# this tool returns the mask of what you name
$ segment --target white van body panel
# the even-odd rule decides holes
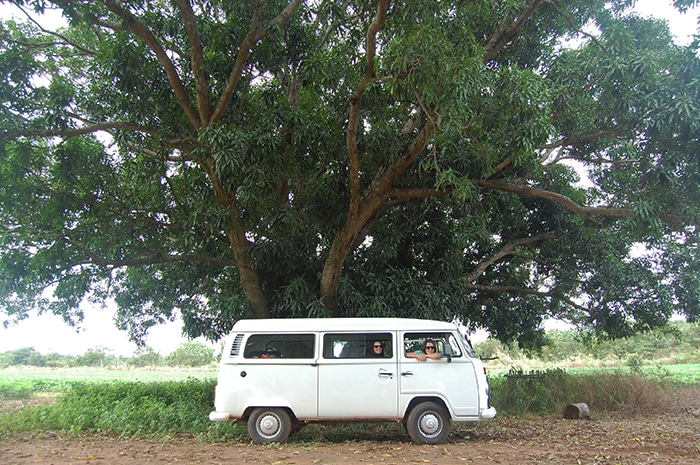
[[[332,360],[319,362],[319,419],[377,419],[394,420],[400,417],[398,411],[398,400],[396,366],[395,360],[358,359]]]
[[[287,410],[294,421],[404,421],[416,405],[425,402],[436,402],[444,407],[453,421],[472,421],[495,417],[496,411],[489,404],[489,388],[483,365],[454,324],[439,321],[393,318],[331,318],[323,319],[243,320],[236,323],[224,346],[219,370],[214,410],[210,415],[212,422],[236,419],[244,423],[255,408],[282,408]],[[440,336],[440,345],[455,356],[422,362],[405,356],[405,351],[433,335]],[[373,339],[385,341],[385,358],[373,358],[356,351],[347,358],[343,352],[361,340],[364,350],[369,350]]]
[[[418,396],[437,396],[444,400],[455,419],[461,418],[466,419],[479,417],[478,402],[479,396],[477,388],[474,366],[470,360],[462,360],[454,358],[450,363],[445,358],[427,362],[420,362],[415,359],[403,358],[401,364],[400,391],[402,411],[408,406],[412,399]]]
[[[317,414],[317,368],[307,364],[300,364],[276,363],[274,367],[244,362],[239,363],[238,368],[246,373],[245,377],[239,377],[236,388],[237,394],[231,412],[245,412],[249,407],[264,406],[287,407],[293,409],[299,418],[315,418]]]

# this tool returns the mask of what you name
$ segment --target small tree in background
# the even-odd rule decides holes
[[[169,366],[196,367],[208,365],[214,362],[213,349],[201,343],[195,342],[187,342],[180,345],[176,350],[166,357],[165,363]]]
[[[130,365],[137,367],[149,367],[158,366],[162,364],[163,358],[160,353],[156,352],[153,348],[146,346],[137,349],[133,357],[130,361]]]
[[[109,349],[102,347],[97,347],[95,348],[89,349],[81,356],[76,357],[75,362],[75,366],[98,367],[102,368],[106,364],[107,360],[107,356]]]

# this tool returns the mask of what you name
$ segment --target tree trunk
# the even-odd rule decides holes
[[[339,282],[345,260],[352,247],[356,236],[356,232],[351,231],[351,226],[347,220],[343,227],[337,234],[332,244],[327,257],[325,261],[320,280],[320,293],[322,302],[331,315],[335,316],[339,316],[338,300],[337,302]]]
[[[587,404],[583,403],[578,403],[576,404],[570,404],[565,407],[563,414],[563,419],[590,419],[590,410]]]
[[[242,289],[252,306],[254,314],[256,318],[270,318],[271,315],[268,301],[262,290],[262,289],[257,271],[254,267],[249,253],[247,249],[248,243],[242,226],[237,219],[237,225],[230,228],[229,233],[229,240],[234,254],[234,258],[239,272]]]

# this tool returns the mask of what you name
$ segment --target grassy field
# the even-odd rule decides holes
[[[194,369],[160,368],[148,369],[126,369],[122,370],[91,368],[63,368],[59,369],[24,367],[22,368],[9,368],[0,370],[0,398],[21,398],[30,396],[63,392],[75,383],[97,383],[122,381],[148,383],[178,381],[193,379],[209,381],[217,379],[217,368]],[[677,364],[679,365],[641,366],[636,373],[675,385],[700,385],[700,364]],[[599,367],[580,367],[564,368],[565,372],[572,375],[582,375],[600,373],[628,373],[634,371],[628,367]],[[489,377],[495,379],[507,375],[508,369],[489,369]]]
[[[33,380],[37,379],[50,380],[94,382],[119,380],[124,381],[140,381],[144,382],[167,381],[179,381],[191,378],[203,379],[208,378],[215,378],[217,374],[217,368],[196,369],[177,368],[127,369],[106,369],[82,367],[78,368],[57,368],[17,367],[19,368],[8,368],[0,370],[0,380]]]
[[[0,369],[0,434],[30,431],[64,431],[72,434],[103,433],[121,436],[170,435],[174,433],[190,433],[213,439],[237,439],[246,437],[245,428],[231,423],[211,423],[207,417],[213,405],[216,369],[188,370],[167,369],[157,370],[37,369]],[[534,384],[531,377],[520,380],[507,377],[507,372],[491,373],[492,404],[497,407],[501,416],[534,415],[561,415],[563,406],[575,402],[586,402],[595,412],[619,412],[623,414],[634,414],[676,410],[681,406],[696,405],[700,398],[700,364],[653,367],[582,368],[567,370],[552,369],[542,372]]]
[[[636,372],[652,378],[662,379],[672,384],[685,385],[689,385],[700,384],[700,364],[677,364],[675,365],[644,365],[634,369],[626,366],[598,366],[582,367],[578,366],[569,368],[561,367],[565,372],[574,375],[581,375],[598,373]],[[497,368],[488,368],[489,378],[504,376],[509,373],[509,369],[499,367]],[[552,365],[552,366],[532,368],[524,368],[525,373],[532,370],[544,371],[559,368]]]
[[[27,367],[9,368],[0,370],[0,399],[25,398],[38,395],[57,394],[65,391],[77,383],[96,384],[110,382],[135,382],[148,383],[185,381],[189,379],[206,380],[215,380],[217,375],[217,369],[178,369],[174,368],[162,369],[130,369],[122,370],[91,368],[62,368],[58,369]]]

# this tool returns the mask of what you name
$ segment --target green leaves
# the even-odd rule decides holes
[[[0,84],[0,221],[0,298],[8,319],[23,318],[32,307],[79,320],[82,299],[113,299],[119,305],[117,324],[139,341],[153,325],[181,316],[190,335],[219,339],[238,318],[256,316],[382,315],[445,319],[484,325],[504,339],[539,345],[542,320],[559,316],[615,337],[661,324],[679,302],[690,319],[698,316],[696,249],[677,247],[697,240],[700,198],[697,130],[700,123],[700,61],[692,49],[674,45],[665,24],[629,15],[627,2],[569,0],[528,11],[531,2],[392,2],[383,21],[375,21],[377,4],[365,1],[304,3],[287,19],[271,23],[289,3],[268,1],[254,9],[246,1],[193,3],[196,19],[189,23],[176,5],[127,3],[111,10],[96,2],[61,5],[71,24],[53,34],[29,24],[3,23],[0,30],[0,63],[8,78]],[[640,260],[630,252],[635,243],[659,253]],[[367,33],[376,38],[376,54],[368,67]]]

